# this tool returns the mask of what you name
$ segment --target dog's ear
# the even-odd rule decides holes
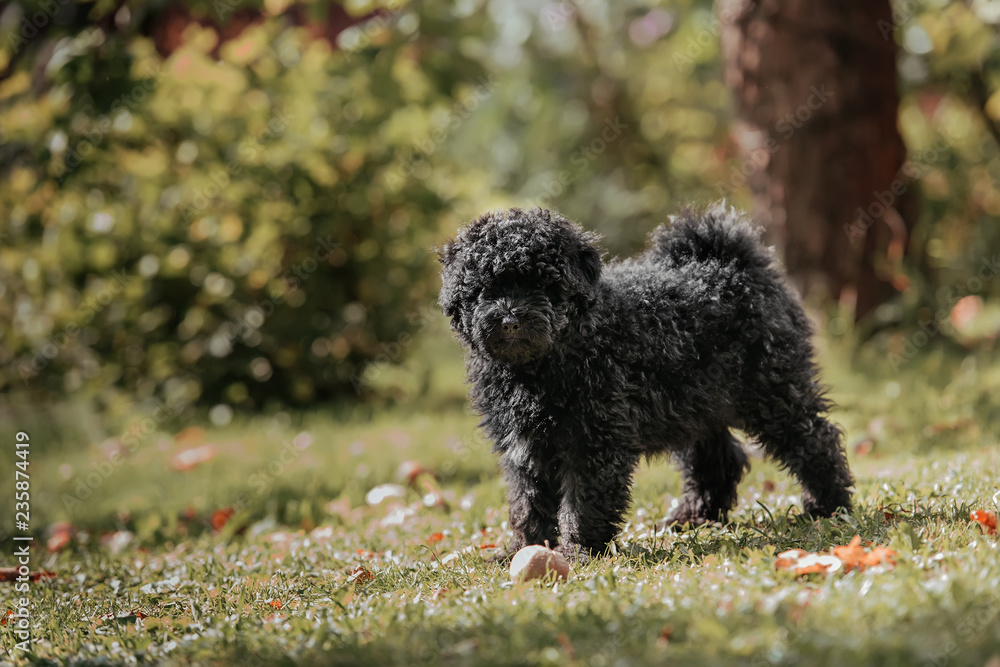
[[[445,244],[438,252],[438,259],[443,266],[442,273],[442,286],[439,296],[438,303],[445,315],[454,318],[457,314],[460,299],[459,290],[459,279],[462,272],[462,246],[459,238]]]
[[[602,269],[602,264],[600,252],[590,243],[585,243],[579,251],[577,259],[577,265],[585,280],[590,284],[596,284],[600,277]]]
[[[450,264],[454,262],[459,252],[460,245],[458,240],[454,240],[447,243],[437,251],[438,256],[438,260],[446,269]]]

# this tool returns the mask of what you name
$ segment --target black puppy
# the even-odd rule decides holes
[[[805,511],[821,517],[850,507],[852,478],[841,442],[841,432],[823,416],[829,406],[817,381],[809,320],[754,230],[741,215],[720,205],[702,214],[685,213],[652,233],[650,248],[636,257],[603,265],[595,236],[554,212],[538,209],[489,212],[467,226],[442,250],[443,282],[439,302],[466,351],[473,406],[483,415],[482,425],[493,441],[506,480],[514,540],[508,555],[526,545],[549,543],[571,558],[585,559],[602,552],[618,532],[631,500],[632,477],[641,457],[667,453],[677,460],[685,476],[685,496],[668,520],[693,524],[726,519],[748,461],[729,428],[741,428],[800,480]]]

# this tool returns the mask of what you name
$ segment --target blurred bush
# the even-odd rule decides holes
[[[0,194],[0,217],[7,221],[0,258],[1,386],[66,394],[93,389],[108,406],[155,397],[173,407],[197,402],[253,408],[272,400],[300,404],[363,390],[358,380],[370,360],[399,360],[435,296],[432,248],[462,176],[441,168],[430,174],[414,157],[414,146],[434,141],[435,119],[475,92],[480,69],[457,52],[428,47],[449,28],[445,23],[425,27],[416,38],[417,17],[409,12],[357,34],[358,48],[338,51],[277,16],[260,22],[220,45],[215,31],[191,22],[181,45],[164,59],[149,38],[135,32],[108,32],[96,25],[56,41],[43,75],[22,67],[0,84],[3,170],[7,186]]]
[[[493,206],[547,204],[602,232],[612,255],[634,252],[650,229],[683,205],[728,197],[741,206],[750,204],[736,146],[729,135],[730,101],[722,79],[718,39],[721,28],[708,0],[516,3],[503,0],[431,0],[401,7],[395,4],[222,0],[162,3],[8,3],[0,13],[0,249],[0,392],[28,391],[40,398],[94,393],[107,406],[127,411],[133,402],[157,399],[175,411],[196,403],[245,409],[366,394],[371,371],[402,360],[432,314],[437,281],[432,249],[467,218]],[[924,215],[914,236],[910,284],[891,319],[915,324],[922,311],[948,306],[942,288],[966,285],[997,241],[1000,212],[1000,61],[995,4],[917,0],[903,4],[887,34],[903,44],[901,128],[916,163]],[[983,295],[1000,293],[1000,282],[992,277],[975,288]]]

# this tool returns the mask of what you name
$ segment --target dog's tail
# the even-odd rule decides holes
[[[761,242],[760,231],[739,211],[721,202],[702,212],[686,210],[677,216],[672,216],[670,225],[661,225],[652,233],[650,252],[654,258],[670,266],[680,266],[692,263],[705,263],[713,260],[723,264],[735,263],[740,269],[761,268],[770,266],[774,260],[772,251]]]

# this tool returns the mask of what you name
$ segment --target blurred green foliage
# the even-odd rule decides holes
[[[163,401],[174,414],[191,404],[222,404],[247,409],[367,393],[371,371],[402,360],[427,324],[437,286],[433,249],[464,220],[492,206],[550,205],[602,232],[612,255],[634,252],[650,229],[683,205],[726,197],[749,207],[749,194],[738,177],[740,158],[728,132],[731,105],[722,78],[717,21],[707,0],[519,3],[498,0],[430,0],[385,11],[372,3],[227,2],[220,3],[9,3],[0,20],[0,174],[0,391],[98,396],[103,406],[127,413],[135,401]],[[884,31],[901,42],[901,129],[917,165],[924,214],[911,241],[910,289],[889,308],[892,320],[915,323],[923,311],[948,306],[941,288],[965,284],[1000,241],[1000,161],[995,128],[1000,122],[1000,14],[992,4],[923,0],[898,4],[897,23]],[[169,8],[180,6],[191,17],[175,49],[164,57],[153,42]],[[359,21],[329,45],[308,24],[343,11]],[[225,41],[210,24],[225,26],[247,11],[258,18]],[[24,26],[40,13],[48,17],[30,38]],[[1000,281],[990,278],[976,292],[1000,294]]]
[[[270,399],[299,404],[356,390],[351,380],[397,339],[420,328],[414,315],[435,296],[430,252],[459,178],[439,169],[432,177],[419,177],[409,165],[414,144],[430,135],[432,118],[468,92],[481,68],[459,54],[438,51],[423,59],[428,42],[450,32],[444,21],[411,40],[400,31],[379,33],[380,47],[341,53],[277,18],[246,28],[239,37],[220,45],[213,30],[191,24],[182,47],[162,59],[147,37],[92,28],[57,43],[38,94],[32,72],[19,70],[2,83],[5,187],[0,206],[6,225],[2,256],[3,384],[68,393],[93,388],[108,405],[155,397],[174,407],[199,401],[257,408]]]

